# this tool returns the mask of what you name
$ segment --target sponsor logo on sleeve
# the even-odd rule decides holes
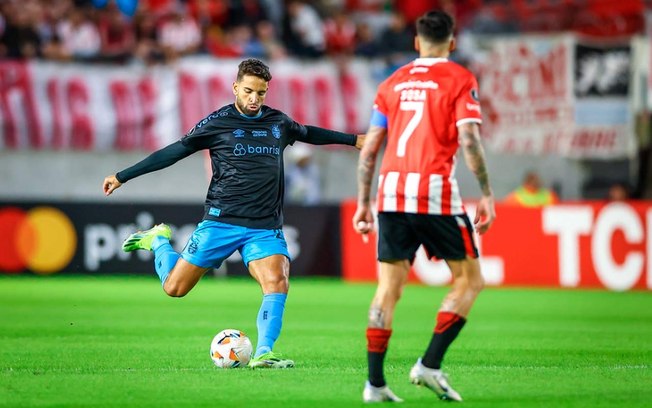
[[[466,106],[467,110],[471,111],[475,111],[480,112],[480,105],[478,104],[468,103],[467,101]]]

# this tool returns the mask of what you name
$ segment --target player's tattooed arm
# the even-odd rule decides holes
[[[367,133],[360,153],[358,165],[358,203],[364,205],[369,205],[371,193],[371,185],[375,170],[377,155],[384,140],[386,135],[386,129],[378,126],[371,126]]]
[[[493,193],[490,186],[484,151],[480,141],[479,128],[478,124],[474,123],[466,123],[458,127],[459,137],[467,165],[471,171],[475,174],[482,192],[482,196],[478,202],[475,216],[473,220],[476,231],[481,234],[486,233],[494,221],[496,216]]]
[[[460,144],[462,147],[465,160],[470,170],[476,177],[483,195],[488,196],[492,195],[486,163],[484,150],[482,146],[480,138],[479,127],[477,123],[466,123],[458,126]]]
[[[368,328],[385,328],[385,316],[383,311],[379,305],[372,304],[369,311],[368,322]]]

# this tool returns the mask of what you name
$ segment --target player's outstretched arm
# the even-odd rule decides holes
[[[128,168],[121,171],[114,175],[106,177],[103,184],[103,188],[105,195],[109,195],[123,184],[132,179],[141,175],[165,168],[188,156],[198,150],[193,147],[184,145],[181,141],[177,141],[151,154],[143,160]]]
[[[306,127],[306,135],[297,139],[297,140],[314,145],[337,144],[341,144],[359,147],[358,144],[361,147],[364,140],[364,136],[360,141],[360,135],[356,135],[308,125]]]
[[[494,198],[489,179],[486,163],[485,154],[480,139],[479,125],[476,123],[466,123],[458,126],[459,137],[466,163],[470,170],[475,176],[482,192],[482,196],[478,204],[474,222],[476,229],[480,234],[484,234],[492,224],[496,217]]]
[[[120,187],[123,184],[119,181],[118,181],[115,175],[111,175],[106,177],[105,178],[103,184],[103,190],[105,195],[107,196],[111,195],[113,191]]]

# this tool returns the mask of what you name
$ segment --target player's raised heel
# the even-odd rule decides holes
[[[420,357],[410,372],[410,382],[418,386],[424,386],[435,392],[440,399],[451,401],[462,401],[462,397],[449,384],[446,374],[440,370],[427,368],[422,363]]]
[[[139,231],[130,235],[123,243],[122,248],[124,252],[129,252],[142,249],[151,251],[154,238],[158,237],[162,237],[167,239],[171,239],[171,230],[169,226],[163,223],[157,225],[150,229],[145,231]]]
[[[287,359],[283,359],[280,354],[275,353],[270,351],[270,352],[265,353],[256,358],[251,359],[248,365],[251,368],[293,368],[295,365],[293,360]]]
[[[365,387],[363,391],[363,401],[366,403],[394,402],[403,402],[403,399],[395,395],[387,385],[380,387],[376,387],[372,385],[368,381],[365,383]]]

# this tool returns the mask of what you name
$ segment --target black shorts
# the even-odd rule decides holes
[[[412,262],[419,246],[423,245],[429,258],[460,260],[468,256],[478,258],[478,251],[473,238],[473,227],[467,215],[438,215],[385,212],[380,212],[378,216],[379,229],[378,236],[378,261],[391,261],[407,259]]]

